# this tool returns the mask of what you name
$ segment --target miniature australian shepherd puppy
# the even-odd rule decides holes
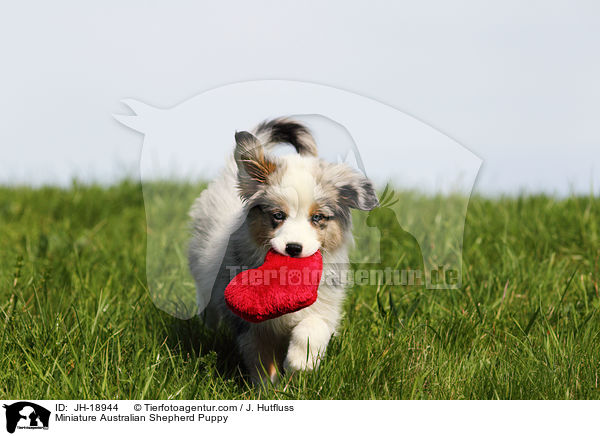
[[[275,382],[278,371],[310,370],[316,367],[340,321],[345,290],[339,281],[326,281],[348,265],[348,250],[352,241],[350,209],[371,210],[379,204],[372,183],[363,175],[344,164],[327,162],[318,158],[315,140],[305,126],[291,119],[279,118],[259,125],[251,132],[235,133],[236,147],[223,172],[201,194],[191,207],[192,235],[189,250],[190,268],[196,282],[199,306],[205,309],[203,315],[208,326],[214,328],[223,322],[229,325],[237,336],[237,343],[245,364],[255,382],[267,378]],[[261,265],[270,248],[286,256],[307,257],[320,250],[323,258],[323,273],[316,302],[306,308],[257,324],[246,322],[232,313],[224,302],[224,289],[241,268],[255,268]],[[269,153],[276,144],[290,143],[298,153],[278,156]]]

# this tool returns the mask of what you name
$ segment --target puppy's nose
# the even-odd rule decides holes
[[[302,245],[301,245],[297,243],[287,243],[285,249],[286,253],[290,255],[291,257],[295,257],[299,255],[302,251]]]

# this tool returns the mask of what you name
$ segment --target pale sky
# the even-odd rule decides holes
[[[474,188],[483,193],[547,192],[563,194],[600,192],[600,5],[593,1],[403,2],[352,1],[158,2],[145,1],[84,3],[75,1],[23,2],[0,5],[0,183],[67,184],[75,176],[85,181],[113,182],[138,168],[142,136],[118,123],[111,114],[128,112],[119,101],[131,97],[161,108],[173,107],[208,89],[242,81],[268,79],[296,80],[331,86],[379,101],[421,121],[456,140],[484,161]],[[398,162],[391,159],[388,167],[376,169],[392,177],[399,173]],[[198,144],[209,150],[228,150],[232,144]],[[186,155],[174,156],[171,167],[185,166]],[[360,149],[368,162],[370,150]]]

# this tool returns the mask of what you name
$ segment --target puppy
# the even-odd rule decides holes
[[[220,176],[203,191],[191,208],[192,236],[189,248],[189,265],[196,282],[199,306],[206,308],[202,315],[209,327],[215,328],[223,322],[229,325],[237,335],[237,343],[245,364],[255,382],[266,378],[276,382],[278,368],[287,371],[310,370],[316,367],[340,321],[345,290],[339,281],[325,279],[339,276],[340,271],[348,265],[348,248],[352,242],[350,209],[371,210],[379,204],[372,183],[360,173],[343,164],[328,163],[318,158],[315,140],[305,126],[291,119],[279,118],[259,125],[251,132],[235,133],[236,147]],[[316,302],[307,308],[258,324],[248,323],[235,315],[226,307],[223,290],[241,268],[255,268],[261,265],[270,248],[286,256],[307,257],[320,250],[323,258],[323,273]],[[290,143],[298,154],[275,156],[268,153],[279,143]]]

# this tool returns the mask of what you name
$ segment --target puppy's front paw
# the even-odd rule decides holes
[[[285,372],[302,371],[310,371],[318,367],[319,360],[318,356],[310,355],[309,357],[307,354],[307,350],[299,347],[290,347],[284,362],[284,368]]]
[[[305,371],[309,371],[317,368],[320,360],[324,354],[332,332],[327,324],[321,319],[317,317],[307,317],[296,326],[293,330],[291,336],[287,354],[284,363],[284,371],[291,372],[300,370]]]

